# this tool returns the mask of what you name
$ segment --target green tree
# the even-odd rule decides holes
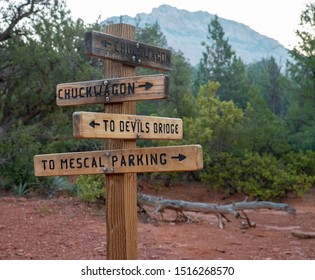
[[[249,79],[252,84],[256,89],[264,98],[270,109],[272,113],[280,117],[285,118],[287,111],[287,104],[291,94],[291,90],[290,89],[291,83],[288,78],[283,75],[281,71],[281,66],[278,65],[273,57],[262,60],[253,64],[249,65],[247,70]]]
[[[59,5],[58,1],[42,0],[43,1],[33,0],[18,2],[14,1],[0,0],[0,42],[3,48],[4,43],[10,40],[15,37],[25,36],[30,34],[34,34],[34,30],[29,26],[32,20],[45,15],[49,9],[55,9],[55,7]]]
[[[228,39],[224,38],[225,34],[223,29],[220,23],[217,15],[215,15],[208,26],[208,34],[207,38],[210,44],[206,42],[202,42],[202,44],[206,50],[202,55],[203,55],[201,63],[206,71],[205,76],[203,83],[209,80],[221,82],[223,78],[227,75],[228,70],[232,63],[233,59],[236,55],[229,44]]]
[[[290,131],[290,140],[293,146],[296,150],[301,149],[305,150],[310,149],[315,150],[315,110],[314,112],[315,104],[315,32],[315,4],[310,2],[302,13],[300,19],[300,29],[295,32],[300,41],[298,45],[290,53],[294,61],[288,63],[288,70],[290,76],[296,85],[295,91],[290,102],[288,110],[288,123]]]
[[[156,46],[162,47],[166,47],[167,45],[167,41],[165,36],[161,30],[159,23],[156,21],[155,23],[151,25],[146,23],[144,28],[139,28],[139,26],[136,30],[136,39],[140,42],[150,44]]]
[[[208,31],[207,42],[202,42],[202,44],[205,48],[205,51],[201,54],[203,55],[199,66],[197,78],[197,85],[206,84],[208,80],[219,82],[220,86],[218,90],[218,95],[221,100],[233,100],[235,104],[243,108],[246,106],[246,95],[249,89],[249,84],[246,75],[245,66],[241,59],[236,57],[235,53],[232,49],[227,38],[225,38],[225,33],[216,14],[208,26]]]
[[[192,98],[192,91],[191,87],[192,81],[192,67],[186,60],[183,53],[180,51],[177,52],[173,51],[172,54],[172,70],[169,74],[170,82],[170,93],[168,98],[163,102],[163,106],[157,112],[163,116],[183,118],[184,117],[189,117],[192,112],[191,108]]]
[[[244,117],[240,134],[240,141],[237,147],[241,155],[244,150],[261,154],[268,153],[279,156],[290,150],[290,146],[287,140],[287,132],[284,121],[272,113],[262,95],[258,94],[253,90],[249,97],[249,101],[245,110],[244,111]]]
[[[208,164],[222,152],[232,152],[239,138],[239,134],[241,122],[243,118],[243,114],[242,110],[236,107],[233,101],[221,101],[216,95],[220,84],[209,81],[206,85],[202,86],[193,104],[193,113],[192,117],[186,118],[184,120],[185,127],[184,132],[184,138],[187,143],[198,143],[202,145],[204,157],[205,166]]]
[[[64,1],[26,1],[19,6],[13,1],[5,1],[7,5],[2,6],[2,16],[0,28],[0,33],[3,39],[0,46],[0,121],[1,125],[0,156],[1,183],[13,184],[35,183],[33,172],[33,156],[38,153],[49,151],[53,145],[57,149],[53,152],[59,152],[71,147],[68,151],[79,149],[78,144],[73,144],[71,122],[73,109],[63,108],[58,108],[55,103],[55,88],[58,83],[93,79],[99,77],[100,70],[93,65],[97,62],[88,58],[83,54],[84,40],[84,32],[87,27],[79,20],[74,22],[66,8]]]

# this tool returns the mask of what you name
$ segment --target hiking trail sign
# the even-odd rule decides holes
[[[85,33],[85,54],[104,60],[104,79],[100,80],[59,84],[56,90],[56,105],[61,106],[75,106],[104,103],[104,113],[79,112],[73,113],[73,136],[79,138],[96,138],[109,139],[104,142],[104,150],[82,152],[34,155],[34,168],[36,176],[64,176],[90,174],[105,174],[106,198],[106,212],[107,258],[120,260],[125,259],[137,259],[137,180],[136,173],[151,172],[190,171],[203,169],[202,147],[198,145],[188,145],[144,148],[136,148],[136,139],[178,140],[183,138],[182,119],[140,116],[136,115],[136,101],[161,99],[169,97],[169,78],[164,75],[157,75],[135,76],[135,70],[136,66],[165,71],[171,70],[171,50],[157,47],[135,41],[135,26],[124,24],[105,25],[104,33],[91,31]]]
[[[85,54],[101,58],[105,58],[113,61],[122,62],[128,65],[137,66],[161,70],[171,70],[171,51],[167,49],[157,47],[145,44],[115,36],[94,31],[85,32]]]
[[[35,171],[35,176],[66,176],[88,174],[109,174],[126,173],[159,172],[201,170],[203,165],[202,154],[202,148],[198,145],[183,145],[181,146],[155,147],[147,148],[140,148],[124,150],[105,150],[86,152],[67,153],[47,154],[37,155],[34,157]]]
[[[81,82],[58,84],[56,91],[56,102],[58,106],[64,106],[85,105],[90,104],[113,103],[131,101],[164,99],[168,97],[169,93],[169,80],[168,76],[162,75],[147,75],[143,76],[138,76],[122,78],[116,78]]]
[[[91,138],[114,139],[137,139],[166,140],[181,140],[183,136],[182,121],[181,119],[173,118],[151,117],[134,115],[99,113],[83,112],[75,112],[73,115],[73,136],[77,138]]]

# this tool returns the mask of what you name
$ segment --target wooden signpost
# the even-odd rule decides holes
[[[171,51],[167,49],[161,48],[138,42],[128,39],[119,37],[112,35],[94,31],[90,31],[85,33],[85,54],[118,62],[128,65],[143,67],[160,70],[171,70]]]
[[[171,118],[151,117],[134,115],[114,114],[103,113],[75,112],[73,115],[73,136],[77,138],[91,138],[114,139],[142,139],[161,140],[165,139],[172,140],[179,140],[183,138],[182,119]]]
[[[154,100],[167,98],[169,94],[169,78],[164,75],[149,75],[145,76],[139,76],[123,78],[106,79],[82,82],[59,84],[57,85],[56,96],[56,102],[58,106],[65,106],[84,105],[91,104],[112,103],[145,100]]]
[[[105,174],[106,198],[107,257],[107,259],[137,259],[137,183],[136,172],[159,172],[200,170],[203,166],[202,149],[200,145],[189,145],[162,147],[136,148],[136,139],[159,139],[178,140],[183,138],[182,119],[140,116],[136,115],[136,100],[147,100],[167,98],[169,94],[169,81],[166,75],[135,76],[135,67],[137,66],[167,71],[171,70],[171,51],[134,41],[135,33],[134,27],[126,24],[113,24],[105,27],[104,33],[90,31],[85,34],[85,53],[89,55],[104,59],[104,76],[103,80],[58,84],[56,92],[56,102],[58,106],[71,106],[104,103],[104,113],[79,112],[73,113],[73,136],[79,138],[98,138],[107,139],[104,143],[104,150],[85,152],[35,155],[34,160],[35,176],[63,176],[89,174]]]
[[[105,150],[86,152],[68,153],[46,154],[38,155],[34,157],[35,171],[35,176],[64,176],[88,174],[109,174],[129,173],[183,171],[198,170],[202,168],[202,150],[200,145],[187,145],[185,146],[175,146],[161,147],[141,148],[122,150],[124,149],[112,150]]]

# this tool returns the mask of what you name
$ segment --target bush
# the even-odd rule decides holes
[[[34,126],[27,127],[20,124],[20,125],[11,129],[4,137],[0,139],[0,162],[1,160],[0,169],[2,182],[0,184],[4,188],[11,188],[15,185],[17,190],[20,187],[27,186],[25,189],[29,187],[37,181],[34,175],[33,160],[34,155],[39,152],[40,144],[37,139],[40,131]]]
[[[94,202],[98,199],[105,199],[105,194],[104,183],[105,179],[104,175],[82,175],[77,178],[76,182],[78,189],[78,194],[81,199],[85,202]]]
[[[209,164],[205,166],[200,176],[202,181],[211,183],[211,186],[217,191],[222,190],[228,195],[234,194],[238,192],[238,182],[242,172],[240,158],[236,157],[229,153],[220,153],[217,158],[213,159]]]
[[[264,155],[255,154],[247,153],[244,161],[242,161],[243,173],[242,177],[239,183],[239,189],[246,194],[255,198],[259,198],[263,200],[278,200],[287,196],[288,193],[292,193],[296,195],[303,195],[306,191],[310,189],[314,181],[314,178],[298,171],[272,155],[268,154]]]
[[[218,190],[222,187],[227,194],[243,193],[246,195],[256,199],[267,200],[278,200],[287,196],[288,192],[300,196],[311,188],[315,181],[315,177],[311,172],[307,173],[302,171],[306,168],[310,169],[306,163],[309,163],[309,156],[305,155],[291,155],[286,160],[278,159],[274,156],[270,154],[259,155],[258,153],[246,153],[243,158],[237,157],[228,153],[222,153],[204,170],[201,177],[203,181],[210,182]]]

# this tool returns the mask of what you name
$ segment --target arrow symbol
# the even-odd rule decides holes
[[[178,161],[182,161],[186,159],[186,156],[181,154],[177,155],[179,156],[173,156],[170,158],[174,159],[177,159]]]
[[[93,128],[95,128],[95,126],[100,126],[100,125],[98,122],[97,124],[94,120],[90,122],[89,125]]]
[[[153,85],[152,83],[148,82],[144,83],[146,84],[140,85],[138,86],[141,87],[145,87],[145,90],[149,90]]]

